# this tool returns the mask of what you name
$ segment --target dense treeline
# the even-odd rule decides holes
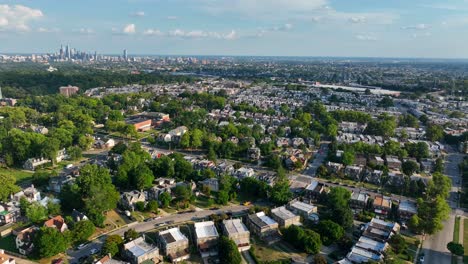
[[[183,76],[165,75],[150,73],[133,74],[127,73],[121,73],[97,70],[83,70],[79,71],[67,72],[59,71],[50,73],[39,71],[8,71],[0,72],[0,84],[4,96],[15,98],[22,98],[28,95],[41,95],[57,93],[60,86],[71,85],[78,86],[83,91],[93,87],[114,86],[119,86],[129,84],[149,84],[179,82],[192,82],[194,78],[187,76]]]

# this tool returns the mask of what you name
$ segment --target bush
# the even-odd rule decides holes
[[[140,201],[136,203],[135,206],[136,210],[141,211],[139,212],[143,212],[145,209],[145,203],[141,201]]]

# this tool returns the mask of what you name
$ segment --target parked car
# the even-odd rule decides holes
[[[90,250],[90,252],[92,255],[97,253],[98,251],[98,249],[94,248]]]
[[[424,255],[421,255],[419,259],[419,263],[424,263]]]
[[[86,247],[88,245],[86,244],[81,244],[77,246],[77,249],[80,250]]]

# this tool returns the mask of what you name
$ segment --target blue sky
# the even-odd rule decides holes
[[[395,57],[468,58],[468,0],[17,0],[0,1],[0,52],[49,52],[57,50],[61,44],[68,44],[80,50],[102,53],[120,53],[125,47],[130,54],[240,55],[311,56]]]

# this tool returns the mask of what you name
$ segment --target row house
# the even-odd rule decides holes
[[[223,233],[236,243],[237,246],[239,251],[245,251],[250,249],[250,233],[246,226],[242,222],[240,219],[231,219],[227,220],[223,220]]]
[[[408,200],[404,200],[400,202],[398,209],[398,214],[400,219],[405,220],[409,220],[413,215],[417,214],[417,205],[415,202]]]
[[[197,246],[202,257],[203,258],[211,256],[215,256],[218,255],[218,241],[219,235],[217,230],[213,221],[207,221],[205,222],[199,222],[194,224],[195,231],[195,235]]]
[[[362,210],[366,208],[369,200],[370,199],[370,195],[368,193],[364,192],[353,192],[351,196],[350,203],[350,207],[357,210]]]
[[[159,232],[158,236],[159,240],[159,245],[163,253],[173,262],[180,262],[186,260],[190,257],[190,253],[189,242],[188,238],[182,233],[178,227],[173,228]]]
[[[361,175],[363,171],[363,167],[350,165],[345,167],[345,175],[350,178],[355,179],[353,180],[360,181],[361,179]]]
[[[275,243],[280,240],[280,236],[278,230],[279,226],[278,223],[271,218],[267,216],[264,212],[259,212],[259,213],[248,215],[247,219],[247,223],[251,232],[259,237],[264,241],[269,244]]]
[[[139,264],[144,263],[149,260],[155,262],[153,261],[159,262],[159,249],[156,247],[146,242],[144,237],[139,237],[139,238],[124,244],[122,248],[124,257],[129,260],[131,264]]]
[[[375,197],[373,204],[374,212],[378,215],[385,217],[386,217],[391,210],[392,206],[392,201],[390,197],[386,196],[379,195]]]
[[[287,205],[287,208],[295,214],[299,215],[305,219],[309,219],[312,215],[317,214],[318,209],[315,205],[308,203],[301,202],[296,200],[291,202]]]
[[[291,225],[296,225],[300,224],[300,216],[295,214],[287,209],[286,208],[285,206],[281,206],[273,209],[271,211],[272,218],[278,223],[280,227],[284,227],[286,228],[290,226]]]

